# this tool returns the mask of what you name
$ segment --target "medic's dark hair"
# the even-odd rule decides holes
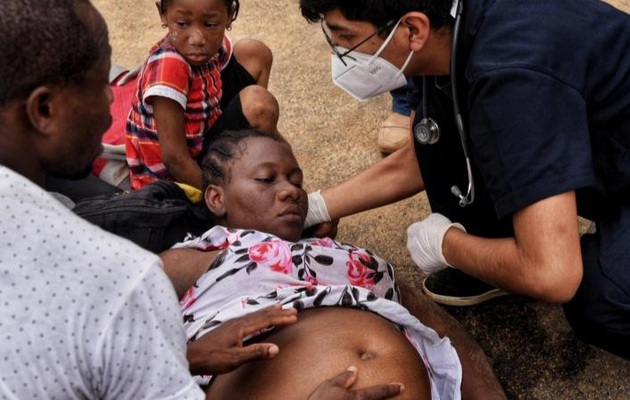
[[[450,15],[450,10],[452,6],[452,0],[300,0],[300,9],[303,17],[313,24],[322,21],[324,13],[337,8],[345,18],[352,21],[361,21],[368,22],[377,27],[385,26],[390,20],[397,20],[408,12],[417,11],[425,13],[429,18],[432,28],[437,29],[445,25],[453,25],[453,19]],[[381,33],[383,37],[389,35],[389,29]]]

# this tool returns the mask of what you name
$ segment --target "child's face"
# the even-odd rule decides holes
[[[191,65],[201,65],[209,61],[220,49],[224,36],[225,30],[231,23],[231,18],[223,0],[172,0],[169,4],[165,14],[161,14],[162,23],[168,26],[169,34],[169,39],[171,43],[184,57]]]
[[[257,137],[244,140],[245,149],[235,160],[231,167],[229,182],[223,187],[225,208],[224,225],[235,228],[254,229],[274,234],[282,239],[294,241],[300,238],[308,207],[307,193],[302,189],[303,174],[292,151],[288,145],[268,138]]]

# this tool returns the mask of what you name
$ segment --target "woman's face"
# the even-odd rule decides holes
[[[274,234],[282,239],[294,241],[300,238],[308,208],[307,194],[302,188],[303,174],[293,153],[288,144],[262,137],[246,138],[240,146],[241,151],[231,166],[228,181],[223,188],[223,202],[226,210],[222,223],[227,227],[253,229]]]
[[[168,27],[170,42],[183,57],[192,65],[201,65],[208,62],[220,49],[226,29],[231,24],[231,18],[223,0],[171,0],[168,5],[166,13],[161,15],[162,23]]]

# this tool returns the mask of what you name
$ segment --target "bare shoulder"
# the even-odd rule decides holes
[[[173,284],[180,299],[184,294],[210,267],[217,257],[220,251],[204,251],[188,248],[179,248],[177,249],[169,249],[159,254],[164,266],[164,270],[167,275]]]

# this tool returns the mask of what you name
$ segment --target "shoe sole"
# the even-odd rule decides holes
[[[427,296],[437,303],[450,306],[457,306],[459,307],[476,305],[498,297],[507,296],[511,294],[509,293],[497,288],[491,290],[480,295],[461,297],[448,296],[436,294],[427,289],[425,284],[426,278],[422,282],[422,290]]]

